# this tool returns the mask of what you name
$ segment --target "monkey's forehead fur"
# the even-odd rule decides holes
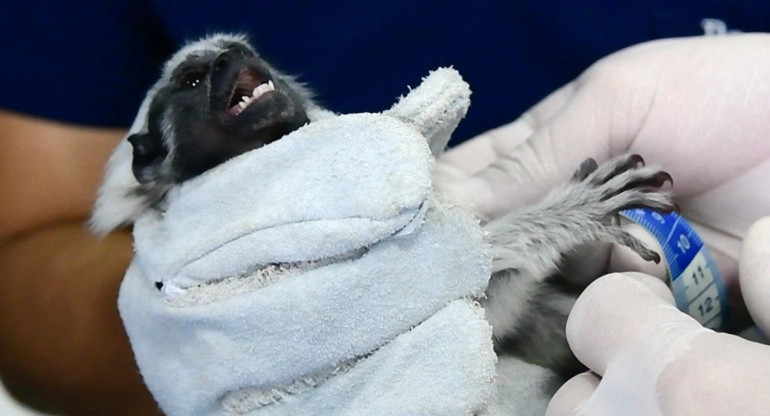
[[[97,235],[104,235],[115,229],[133,222],[150,207],[139,183],[134,176],[131,168],[133,153],[131,144],[124,138],[115,149],[106,166],[104,180],[97,194],[97,198],[89,225],[90,229]],[[126,137],[133,134],[146,132],[148,127],[148,114],[150,105],[158,91],[170,84],[174,70],[192,58],[209,56],[214,57],[234,45],[245,46],[254,51],[246,36],[241,34],[225,34],[217,33],[188,43],[177,52],[165,63],[159,80],[148,90]],[[311,92],[294,78],[279,71],[265,62],[273,77],[280,78],[295,92],[300,95],[307,107],[305,110],[310,122],[334,115],[330,111],[323,109],[314,103]]]
[[[164,64],[161,79],[161,81],[170,79],[172,71],[191,57],[214,53],[218,54],[234,44],[247,45],[250,49],[255,50],[250,44],[246,36],[241,34],[214,34],[207,37],[188,43],[179,50]]]

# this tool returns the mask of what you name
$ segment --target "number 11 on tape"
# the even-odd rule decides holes
[[[678,308],[692,316],[706,327],[717,330],[726,327],[729,318],[726,293],[723,280],[720,273],[702,241],[690,224],[677,213],[662,214],[648,209],[640,208],[622,211],[621,215],[639,224],[649,231],[661,243],[668,268],[672,291]]]

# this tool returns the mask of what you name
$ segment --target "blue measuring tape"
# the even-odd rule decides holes
[[[729,310],[724,281],[711,256],[698,235],[689,223],[680,215],[676,213],[662,214],[652,210],[640,208],[621,211],[622,216],[642,226],[656,238],[663,249],[668,268],[672,291],[678,308],[692,316],[705,327],[717,330],[724,328],[729,324]]]

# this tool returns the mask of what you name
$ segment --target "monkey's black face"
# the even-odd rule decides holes
[[[233,43],[220,52],[203,52],[189,56],[173,70],[170,83],[159,90],[151,103],[148,115],[148,132],[130,136],[129,140],[134,147],[133,172],[140,183],[163,182],[179,183],[195,176],[233,157],[270,143],[308,123],[304,98],[294,90],[246,45]]]

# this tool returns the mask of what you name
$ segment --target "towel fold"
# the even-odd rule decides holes
[[[422,206],[431,191],[432,158],[425,144],[425,139],[406,125],[393,119],[372,114],[355,114],[317,121],[267,146],[235,158],[178,187],[168,198],[168,207],[163,215],[146,215],[137,222],[135,234],[137,255],[143,265],[164,278],[164,285],[183,288],[242,273],[246,268],[273,263],[290,263],[319,260],[348,254],[376,243],[394,234],[412,221],[420,221]]]

